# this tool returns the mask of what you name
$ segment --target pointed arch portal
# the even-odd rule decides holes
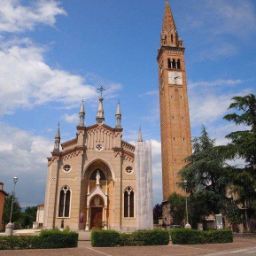
[[[112,180],[112,175],[111,171],[108,166],[103,160],[97,159],[90,164],[85,171],[86,191],[87,191],[86,200],[86,224],[85,229],[88,230],[94,228],[102,228],[107,229],[108,223],[108,185]]]

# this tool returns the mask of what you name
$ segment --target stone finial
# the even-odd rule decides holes
[[[58,127],[56,133],[54,141],[54,148],[53,152],[58,153],[60,152],[60,143],[61,139],[60,132],[60,125],[58,122]]]
[[[142,131],[141,132],[141,128],[140,126],[138,133],[138,142],[143,142]]]
[[[103,100],[103,91],[105,90],[101,85],[101,87],[97,89],[100,93],[98,105],[98,109],[96,117],[96,121],[99,125],[100,124],[104,123],[105,119],[104,115]]]
[[[85,111],[84,106],[84,102],[83,99],[80,106],[79,117],[79,126],[84,127],[85,123]]]
[[[121,123],[122,114],[121,113],[120,103],[118,103],[116,109],[115,117],[116,119],[116,123],[115,127],[118,128],[122,128]]]

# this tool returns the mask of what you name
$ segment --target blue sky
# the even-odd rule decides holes
[[[161,202],[161,186],[160,135],[158,97],[158,81],[156,56],[159,45],[160,33],[165,1],[147,0],[116,1],[88,0],[56,1],[0,0],[0,161],[0,178],[5,184],[6,191],[11,192],[11,178],[15,175],[20,178],[17,187],[17,194],[22,206],[43,203],[47,166],[46,158],[53,146],[53,139],[57,126],[57,122],[61,122],[61,132],[63,141],[74,137],[78,110],[81,99],[86,99],[86,124],[93,124],[95,120],[97,97],[96,89],[100,84],[106,88],[104,104],[107,124],[114,125],[114,113],[116,104],[120,99],[123,116],[124,138],[130,142],[136,139],[138,127],[142,126],[144,137],[152,142],[153,153],[154,201]],[[199,135],[202,124],[206,125],[210,135],[216,139],[217,143],[226,143],[225,134],[237,128],[222,119],[232,96],[255,92],[256,50],[256,2],[251,0],[171,0],[171,6],[179,33],[185,44],[192,136]]]

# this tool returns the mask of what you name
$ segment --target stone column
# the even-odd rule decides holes
[[[88,206],[86,209],[86,220],[85,231],[89,231],[90,219],[90,214],[89,213],[90,209]]]
[[[107,209],[105,206],[103,209],[103,229],[106,230],[107,230]]]

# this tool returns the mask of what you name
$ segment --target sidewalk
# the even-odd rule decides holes
[[[34,250],[1,251],[0,252],[0,256],[46,256],[100,256],[144,256],[197,256],[201,255],[210,256],[232,256],[237,255],[241,256],[248,255],[256,255],[256,237],[244,238],[235,238],[234,243],[226,244],[217,244],[195,245],[172,245],[171,243],[167,246],[152,246],[130,247],[122,247],[100,248],[91,247],[90,242],[88,241],[80,241],[78,248],[62,249]]]

